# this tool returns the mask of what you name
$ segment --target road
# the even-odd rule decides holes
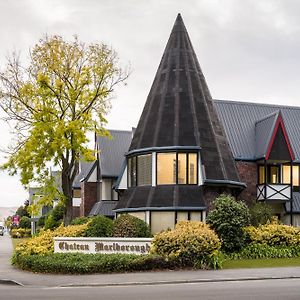
[[[300,279],[270,279],[268,280],[240,281],[196,283],[144,285],[130,286],[83,287],[25,287],[0,285],[0,300],[7,300],[15,299],[30,300],[40,299],[47,300],[54,300],[82,299],[86,300],[93,299],[103,299],[108,300],[112,299],[133,300],[156,299],[171,300],[206,299],[204,300],[217,299],[227,300],[261,299],[265,300],[272,299],[272,300],[281,299],[287,300],[294,299],[300,300]]]

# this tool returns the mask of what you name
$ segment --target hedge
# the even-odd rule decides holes
[[[229,254],[228,253],[227,258],[232,259],[256,259],[277,258],[287,258],[300,257],[300,246],[294,246],[290,247],[284,246],[272,246],[264,244],[254,243],[252,243],[247,246],[243,248],[240,252],[236,253]]]
[[[160,256],[152,255],[106,254],[93,254],[71,253],[54,253],[41,256],[42,255],[22,255],[15,253],[12,259],[12,263],[21,269],[35,272],[44,273],[75,274],[109,273],[127,272],[151,270],[172,269],[176,269],[184,267],[179,261],[173,260],[166,260]]]

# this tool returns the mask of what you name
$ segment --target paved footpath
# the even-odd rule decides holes
[[[300,267],[285,268],[242,269],[222,270],[215,271],[213,270],[181,271],[172,271],[144,272],[120,274],[106,274],[84,275],[69,275],[37,274],[17,269],[10,264],[10,259],[12,251],[12,244],[9,235],[0,236],[0,284],[18,284],[26,286],[44,286],[48,287],[81,286],[97,286],[130,285],[159,284],[205,282],[230,281],[255,280],[266,279],[279,279],[300,278]]]

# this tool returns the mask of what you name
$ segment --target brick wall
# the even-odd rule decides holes
[[[246,162],[238,161],[236,164],[237,168],[240,178],[241,181],[247,184],[247,186],[238,197],[238,199],[243,200],[249,205],[255,203],[256,199],[257,191],[256,193],[257,175],[257,167],[256,163],[252,162]]]
[[[85,182],[81,183],[81,189],[82,201],[80,207],[80,216],[87,216],[90,212],[93,206],[97,201],[97,183],[95,182]]]

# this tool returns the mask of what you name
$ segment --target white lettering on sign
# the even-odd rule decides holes
[[[150,238],[82,238],[54,237],[54,253],[70,253],[74,252],[89,253],[103,253],[107,254],[112,253],[141,254],[145,254],[149,253],[152,239]]]

